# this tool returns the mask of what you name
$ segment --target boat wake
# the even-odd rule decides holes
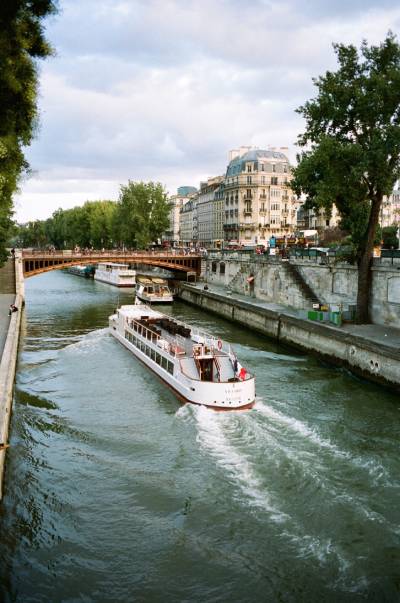
[[[284,522],[285,514],[275,507],[261,479],[257,474],[251,462],[244,453],[238,451],[229,439],[229,435],[223,432],[225,427],[231,417],[222,416],[214,411],[203,407],[197,407],[195,411],[195,417],[198,427],[197,440],[203,449],[207,450],[216,460],[218,465],[231,477],[234,483],[239,485],[248,505],[258,507],[269,513],[276,522]]]
[[[197,407],[188,404],[180,408],[176,414],[177,419],[196,425],[196,438],[199,445],[216,463],[229,481],[232,497],[247,509],[256,513],[265,513],[272,524],[278,527],[277,537],[299,557],[316,559],[321,566],[334,565],[344,588],[354,563],[340,540],[334,537],[330,521],[322,525],[310,520],[314,509],[326,504],[333,514],[335,508],[341,509],[345,506],[347,511],[360,526],[372,521],[388,531],[392,527],[381,517],[370,509],[363,496],[351,491],[345,494],[336,477],[346,473],[346,479],[352,479],[359,469],[357,459],[304,422],[286,415],[258,400],[252,411],[233,413],[218,413],[204,407]],[[309,509],[305,516],[299,499],[309,500]],[[376,470],[373,465],[369,468],[373,475]]]

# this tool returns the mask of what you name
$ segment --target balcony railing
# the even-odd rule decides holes
[[[250,223],[244,222],[246,223],[240,223],[240,229],[248,229],[252,230],[256,229],[257,225],[255,222]]]

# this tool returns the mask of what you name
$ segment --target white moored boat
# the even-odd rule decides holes
[[[139,276],[137,282],[136,296],[142,301],[146,303],[173,303],[173,296],[166,279],[155,277],[145,277]]]
[[[121,306],[109,319],[109,327],[111,334],[173,389],[182,401],[206,406],[221,410],[247,409],[253,406],[255,399],[255,378],[238,361],[231,346],[206,333],[171,318],[143,304]]]
[[[131,270],[127,264],[108,262],[104,263],[99,263],[96,269],[94,277],[95,280],[113,285],[119,287],[135,287],[136,283],[136,271],[132,269]]]

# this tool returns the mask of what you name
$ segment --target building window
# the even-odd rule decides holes
[[[272,172],[276,172],[276,165],[274,164],[272,164]]]
[[[248,173],[252,172],[252,168],[251,164],[248,164],[247,167],[247,172],[250,172]]]
[[[224,275],[225,273],[225,263],[221,262],[220,265],[220,275]]]
[[[271,177],[271,185],[278,185],[278,177]]]
[[[265,167],[264,164],[261,164],[261,171],[265,171]]]
[[[215,273],[216,273],[217,267],[217,262],[213,261],[212,264],[212,272]]]
[[[247,182],[248,186],[250,184],[252,184],[252,178],[251,176],[247,176]]]

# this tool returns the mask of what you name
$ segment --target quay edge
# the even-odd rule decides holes
[[[230,320],[284,344],[314,355],[336,366],[344,367],[356,375],[385,386],[400,393],[400,349],[343,330],[339,327],[316,323],[240,300],[229,298],[219,293],[204,290],[188,285],[182,284],[179,289],[178,297],[188,303],[205,309],[223,318]]]
[[[15,305],[19,308],[18,312],[13,313],[10,319],[8,330],[0,362],[0,443],[2,446],[0,449],[0,502],[3,497],[3,483],[7,450],[9,428],[12,410],[14,387],[21,322],[21,317],[25,301],[24,282],[22,270],[22,261],[18,254],[16,254],[15,261],[15,280],[16,286]]]

